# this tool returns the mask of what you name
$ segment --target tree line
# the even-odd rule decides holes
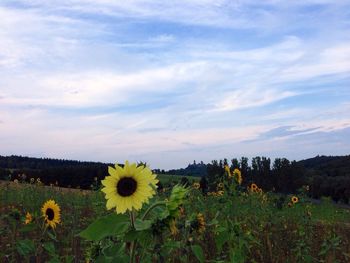
[[[243,178],[243,188],[254,182],[265,191],[271,191],[288,194],[291,193],[297,193],[304,185],[309,187],[308,195],[313,198],[319,198],[323,196],[329,196],[335,201],[349,204],[350,194],[350,155],[348,156],[320,156],[300,161],[290,161],[285,158],[277,158],[273,160],[267,157],[255,157],[250,160],[246,157],[218,160],[214,160],[210,163],[196,162],[190,163],[186,168],[174,169],[167,171],[156,169],[152,172],[172,175],[195,176],[200,176],[203,187],[208,191],[214,190],[221,177],[225,176],[224,165],[230,166],[231,170],[237,168],[241,171]],[[87,162],[16,156],[0,156],[0,179],[4,180],[19,178],[23,180],[22,176],[25,175],[25,180],[29,181],[33,177],[35,181],[38,177],[45,184],[57,184],[60,186],[86,189],[90,189],[92,184],[103,179],[108,173],[108,168],[109,164],[97,162]],[[185,184],[186,178],[184,177],[181,181]]]

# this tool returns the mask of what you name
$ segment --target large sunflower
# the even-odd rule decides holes
[[[49,227],[55,228],[56,226],[57,223],[58,225],[61,221],[60,220],[60,208],[57,203],[56,204],[54,200],[49,200],[45,202],[41,210],[44,218],[45,218],[46,227],[47,226],[51,226]]]
[[[101,181],[104,186],[102,190],[105,194],[105,198],[107,199],[106,208],[109,210],[115,207],[117,213],[124,213],[128,210],[136,209],[137,210],[141,209],[143,203],[147,203],[149,199],[155,194],[156,185],[158,181],[155,176],[148,167],[138,166],[134,163],[130,165],[127,160],[123,168],[116,164],[115,167],[108,167],[108,171],[110,176],[106,176],[104,180]]]

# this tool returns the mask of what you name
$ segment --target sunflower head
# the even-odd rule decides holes
[[[224,195],[224,191],[222,190],[220,190],[216,192],[216,196],[223,196]]]
[[[258,187],[255,183],[252,183],[250,187],[250,190],[254,192],[257,191]]]
[[[291,198],[291,202],[294,204],[298,203],[299,200],[298,197],[294,196]]]
[[[28,212],[27,212],[25,216],[25,220],[24,224],[26,224],[26,225],[31,223],[33,219],[32,215]]]
[[[41,210],[45,221],[46,226],[50,226],[51,228],[55,228],[56,226],[56,224],[60,224],[61,223],[60,214],[60,208],[58,204],[53,200],[47,200],[43,205]]]
[[[217,186],[218,191],[219,190],[223,190],[224,189],[224,185],[221,181]]]
[[[228,177],[232,177],[232,175],[230,169],[228,165],[225,165],[224,167],[226,174],[227,172]]]
[[[192,187],[195,189],[199,189],[200,187],[200,183],[196,182],[194,183],[193,183]]]
[[[172,220],[169,220],[168,224],[170,231],[173,236],[176,236],[179,232],[179,231],[176,225],[176,220],[174,219],[170,219]]]
[[[193,223],[193,228],[199,232],[197,233],[201,233],[200,234],[204,232],[206,228],[206,224],[205,222],[204,215],[202,213],[198,213],[196,217],[194,222]]]
[[[117,213],[124,213],[128,210],[140,210],[143,204],[148,202],[149,199],[156,193],[157,183],[159,182],[149,168],[142,165],[138,166],[134,162],[130,165],[128,161],[126,161],[124,166],[122,167],[116,164],[115,167],[108,167],[109,176],[107,176],[101,182],[103,186],[102,190],[105,194],[107,201],[106,206],[108,210],[115,208]]]
[[[236,182],[240,185],[242,183],[242,179],[241,172],[240,170],[236,168],[235,170],[234,168],[233,175],[233,176]]]

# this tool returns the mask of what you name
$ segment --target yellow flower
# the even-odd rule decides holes
[[[233,175],[237,183],[240,184],[242,183],[242,179],[241,172],[240,170],[236,168],[235,170],[234,168]]]
[[[224,189],[224,184],[223,183],[219,183],[217,186],[217,189],[220,190]]]
[[[223,196],[224,192],[225,191],[219,190],[221,191],[216,192],[216,196]]]
[[[169,228],[172,235],[175,236],[179,233],[179,231],[176,225],[176,221],[175,219],[171,219],[169,222]]]
[[[54,200],[47,200],[49,201],[45,202],[41,210],[44,218],[45,220],[46,226],[51,226],[49,227],[55,228],[57,223],[58,224],[61,223],[60,218],[60,208],[57,203],[56,204]]]
[[[192,187],[196,189],[199,189],[200,187],[200,183],[196,182],[194,183],[193,183]]]
[[[197,220],[196,224],[196,228],[199,233],[203,233],[204,232],[206,228],[205,226],[206,224],[205,225],[205,220],[203,214],[199,213],[198,212],[196,219]]]
[[[250,190],[254,192],[257,191],[258,187],[255,183],[252,183],[250,187]]]
[[[294,204],[298,203],[299,200],[298,197],[294,196],[291,198],[291,202]]]
[[[232,177],[232,175],[230,169],[228,165],[226,165],[224,166],[225,172],[229,175],[227,176]]]
[[[138,166],[133,162],[130,166],[127,160],[123,168],[116,164],[115,167],[108,167],[108,171],[110,176],[106,176],[104,180],[101,181],[104,187],[102,190],[105,194],[105,198],[107,199],[106,207],[109,210],[115,207],[117,213],[125,213],[127,210],[132,211],[133,209],[140,210],[143,204],[148,202],[148,201],[155,193],[156,185],[158,181],[155,176],[148,167]]]
[[[24,222],[26,225],[32,222],[33,219],[31,214],[28,212],[27,211],[25,218],[25,222]]]

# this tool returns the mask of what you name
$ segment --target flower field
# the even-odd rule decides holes
[[[108,174],[96,191],[60,188],[55,186],[44,186],[39,183],[4,182],[0,184],[0,242],[0,254],[1,262],[218,262],[350,262],[350,209],[337,207],[325,198],[317,204],[310,201],[302,192],[287,196],[265,191],[254,183],[245,188],[241,184],[244,179],[237,168],[233,171],[227,168],[225,179],[217,183],[216,189],[208,192],[203,191],[201,183],[193,182],[185,187],[170,180],[162,180],[163,189],[157,188],[158,178],[147,167],[126,163],[123,167],[110,167]]]

